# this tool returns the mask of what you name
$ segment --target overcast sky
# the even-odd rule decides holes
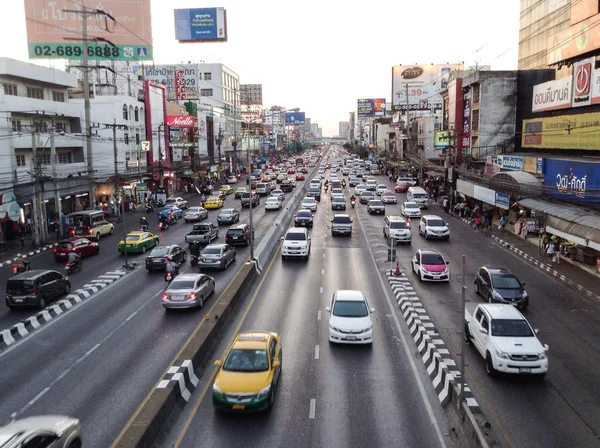
[[[239,74],[241,83],[262,84],[264,106],[279,105],[289,108],[299,107],[322,128],[325,136],[338,135],[338,121],[347,121],[349,112],[356,109],[357,98],[386,98],[389,102],[391,94],[391,66],[399,64],[457,63],[463,61],[467,65],[491,65],[493,69],[517,69],[519,0],[468,0],[386,1],[353,2],[337,0],[306,0],[295,2],[276,0],[221,0],[207,4],[195,0],[152,0],[152,19],[155,63],[162,64],[188,62],[221,62]],[[227,43],[211,44],[180,44],[174,39],[173,8],[226,7],[229,39]],[[0,18],[0,55],[22,60],[28,60],[23,1],[3,0]],[[54,0],[60,7],[66,0]],[[102,9],[102,0],[96,6]]]

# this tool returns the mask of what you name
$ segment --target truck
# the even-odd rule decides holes
[[[193,242],[203,244],[208,244],[215,239],[219,237],[219,233],[218,226],[213,223],[203,223],[201,224],[196,224],[193,226],[192,231],[185,236],[185,242],[189,244]]]
[[[465,342],[474,346],[485,361],[486,372],[491,376],[501,373],[528,375],[536,375],[542,379],[548,371],[548,359],[547,355],[549,348],[547,344],[542,344],[537,337],[539,330],[533,329],[525,317],[512,304],[478,304],[474,302],[468,302],[465,308],[464,336]]]
[[[303,158],[296,158],[296,167],[302,167],[304,166],[304,162]]]

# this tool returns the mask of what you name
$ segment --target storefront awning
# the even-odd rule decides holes
[[[536,177],[530,173],[515,171],[511,171],[509,172],[499,172],[491,176],[492,185],[496,188],[515,191],[524,196],[541,196],[543,189],[543,183]]]
[[[539,199],[526,198],[519,201],[521,205],[527,208],[542,212],[548,215],[545,221],[547,231],[560,237],[568,239],[582,246],[585,246],[600,250],[600,212],[596,210],[568,205],[557,204]]]

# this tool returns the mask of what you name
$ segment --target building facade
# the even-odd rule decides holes
[[[347,121],[340,121],[338,127],[339,127],[338,134],[338,135],[341,139],[348,140],[349,134],[349,122]]]

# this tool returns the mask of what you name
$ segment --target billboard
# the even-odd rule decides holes
[[[162,65],[148,66],[144,67],[144,79],[163,85],[166,89],[167,99],[172,100],[184,100],[199,99],[199,88],[200,70],[198,64],[183,64],[179,65]]]
[[[519,156],[505,155],[498,155],[496,159],[496,163],[500,168],[504,170],[515,171],[524,171],[524,157]]]
[[[571,2],[570,13],[570,24],[574,25],[594,15],[598,14],[599,10],[599,5],[598,0],[577,0]]]
[[[573,93],[572,106],[575,107],[587,106],[591,104],[592,88],[592,79],[594,71],[595,57],[581,60],[573,64]]]
[[[451,145],[451,140],[454,136],[453,131],[436,131],[434,134],[434,148],[447,148]]]
[[[544,174],[544,185],[548,195],[570,200],[577,200],[589,202],[600,202],[600,164],[596,163],[572,161],[560,159],[545,159]]]
[[[144,81],[144,92],[146,123],[146,140],[151,142],[150,146],[151,150],[147,154],[149,164],[162,160],[168,162],[169,152],[164,149],[168,147],[167,132],[164,132],[164,124],[166,120],[166,94],[164,86],[148,81]]]
[[[189,115],[167,115],[166,122],[167,126],[172,127],[194,127],[195,123],[194,117]]]
[[[106,60],[136,61],[153,59],[152,44],[151,9],[150,0],[104,0],[100,3],[96,0],[78,0],[77,3],[67,0],[49,2],[45,0],[24,0],[29,59],[59,59],[82,60],[84,48],[83,42],[66,40],[64,39],[81,37],[82,21],[82,14],[68,11],[82,10],[80,3],[92,10],[98,8],[108,13],[116,19],[116,23],[100,15],[87,14],[89,34],[88,38],[103,38],[112,42],[114,46],[110,45],[105,42],[89,42],[87,51],[89,60]],[[126,28],[120,24],[126,24]]]
[[[208,8],[178,9],[174,10],[175,37],[180,43],[187,42],[227,42],[226,10],[220,6],[218,8]]]
[[[432,108],[442,109],[442,99],[439,93],[440,89],[447,89],[450,73],[452,69],[463,70],[463,64],[456,64],[452,65],[444,64],[433,64],[427,65],[404,66],[400,65],[392,67],[392,102],[393,110],[398,111],[415,110],[428,110]]]
[[[262,84],[239,84],[240,94],[240,105],[262,105]]]
[[[285,123],[286,125],[291,124],[289,125],[300,124],[304,124],[305,120],[305,113],[303,112],[286,112],[285,115]]]
[[[386,102],[384,98],[378,98],[374,99],[357,99],[357,112],[359,118],[371,117],[380,116],[384,116],[386,108]]]
[[[547,64],[550,65],[588,53],[600,48],[600,33],[598,33],[598,22],[600,19],[600,13],[595,15],[583,21],[557,33],[547,39]]]
[[[588,150],[600,150],[600,113],[589,113],[582,114],[523,120],[522,148],[559,149]]]
[[[533,89],[532,108],[532,112],[540,112],[567,108],[571,108],[572,96],[572,77],[570,76],[558,80],[550,81],[541,84],[535,85]]]

